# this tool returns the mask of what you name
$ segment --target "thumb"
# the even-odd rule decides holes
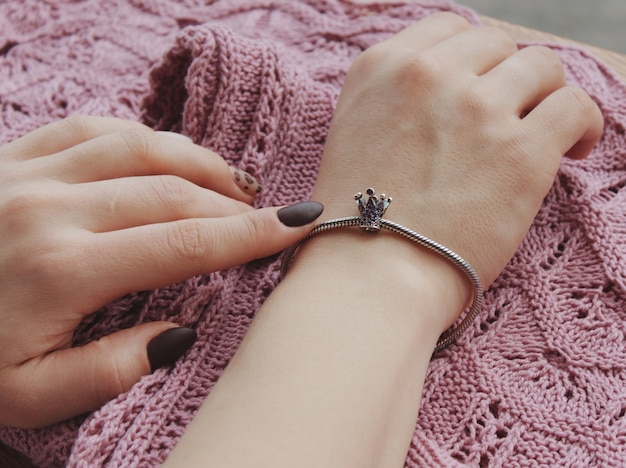
[[[160,367],[172,364],[192,346],[196,339],[196,333],[193,329],[179,327],[169,322],[150,322],[116,332],[84,346],[62,349],[23,364],[10,379],[13,384],[12,401],[3,420],[8,417],[8,425],[31,428],[44,426],[94,410],[121,393],[129,390],[141,377]]]

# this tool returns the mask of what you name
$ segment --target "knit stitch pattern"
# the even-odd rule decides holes
[[[11,0],[0,3],[0,143],[6,143],[46,123],[77,113],[140,119],[157,129],[180,131],[258,178],[266,188],[256,201],[259,207],[307,200],[314,183],[327,130],[346,70],[357,54],[431,12],[453,10],[478,23],[475,13],[444,0],[365,6],[338,0],[225,0],[206,5],[203,0]],[[585,88],[602,109],[606,122],[605,135],[588,160],[563,162],[557,178],[525,240],[499,278],[486,293],[484,309],[470,329],[453,345],[433,357],[425,386],[419,418],[405,466],[626,466],[626,108],[626,88],[613,72],[583,50],[552,45],[563,60],[570,81]],[[174,368],[158,370],[94,413],[38,430],[0,429],[0,439],[28,455],[40,466],[156,466],[166,458],[234,353],[256,311],[278,282],[278,256],[224,271],[195,277],[174,285],[121,298],[84,320],[74,338],[77,345],[129,326],[151,320],[171,320],[197,329],[199,340]]]

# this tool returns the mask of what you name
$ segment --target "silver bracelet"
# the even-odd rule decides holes
[[[479,276],[471,265],[454,251],[410,229],[382,217],[385,211],[393,199],[384,195],[376,196],[373,188],[368,188],[366,192],[368,196],[366,201],[361,191],[354,196],[361,215],[334,219],[316,225],[308,235],[285,250],[282,260],[281,269],[281,277],[285,276],[295,254],[299,247],[307,240],[319,234],[333,229],[357,226],[368,232],[376,232],[383,229],[393,232],[435,252],[447,259],[463,271],[470,280],[474,289],[472,302],[465,316],[456,327],[452,327],[440,336],[436,345],[435,351],[439,351],[450,344],[468,328],[482,307],[483,299],[483,288]]]

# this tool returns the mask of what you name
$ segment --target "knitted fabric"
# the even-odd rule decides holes
[[[5,143],[46,123],[78,112],[142,119],[156,128],[181,131],[260,179],[266,188],[256,202],[260,206],[290,203],[309,198],[332,111],[349,64],[359,52],[433,11],[454,10],[477,22],[474,13],[445,1],[363,7],[338,0],[226,0],[208,5],[202,0],[13,0],[0,3],[0,142]],[[611,71],[582,50],[554,46],[565,64],[570,82],[583,86],[601,106],[607,127],[601,143],[586,161],[564,161],[557,178],[525,240],[505,270],[486,293],[485,307],[471,328],[456,343],[433,357],[425,386],[420,413],[406,466],[626,466],[626,135],[626,88]],[[149,320],[169,320],[198,329],[199,341],[174,368],[159,370],[92,414],[38,430],[0,429],[0,439],[28,455],[40,466],[154,466],[163,461],[226,366],[258,308],[277,283],[277,256],[222,272],[196,277],[172,286],[126,296],[87,318],[76,333],[77,345],[122,328]]]

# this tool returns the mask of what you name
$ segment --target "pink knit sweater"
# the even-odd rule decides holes
[[[347,67],[359,52],[434,10],[453,10],[477,22],[476,15],[445,0],[365,7],[338,0],[223,0],[207,6],[204,0],[10,0],[0,3],[0,143],[4,143],[53,120],[78,112],[141,119],[157,128],[182,131],[260,179],[265,187],[258,205],[284,204],[306,199],[312,189],[329,120]],[[626,88],[612,72],[584,51],[557,46],[571,81],[584,87],[598,101],[606,119],[606,134],[590,158],[581,162],[565,161],[530,232],[504,272],[486,294],[485,309],[461,340],[433,357],[407,466],[626,466],[626,136]],[[0,439],[30,456],[40,466],[153,466],[164,460],[235,351],[256,310],[277,283],[277,256],[230,270],[194,278],[166,288],[126,296],[86,319],[76,334],[76,345],[143,321],[166,319],[198,329],[199,341],[173,369],[161,369],[92,414],[39,430],[0,429]]]

